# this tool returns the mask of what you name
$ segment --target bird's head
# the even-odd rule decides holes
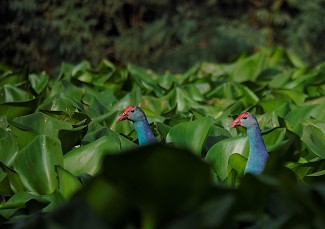
[[[230,125],[230,127],[233,128],[240,126],[247,128],[255,126],[259,125],[258,124],[256,119],[255,116],[248,112],[242,112]]]
[[[141,109],[141,108],[134,106],[130,106],[126,108],[123,113],[120,114],[117,120],[118,121],[127,120],[131,120],[129,121],[135,122],[143,120],[145,118],[145,114],[144,113]]]

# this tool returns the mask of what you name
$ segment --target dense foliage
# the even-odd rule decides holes
[[[133,65],[114,65],[105,59],[94,68],[86,60],[77,65],[63,64],[56,78],[52,79],[44,72],[30,72],[26,69],[16,72],[1,65],[0,88],[0,191],[1,197],[0,214],[3,227],[14,225],[18,228],[106,228],[110,226],[114,228],[240,228],[248,226],[273,228],[325,228],[325,218],[323,207],[325,203],[325,141],[325,62],[311,69],[293,53],[281,49],[264,50],[227,64],[204,63],[195,65],[183,74],[161,74]],[[243,175],[249,144],[244,129],[230,129],[229,125],[234,116],[245,110],[249,110],[257,116],[270,157],[265,173],[261,176]],[[116,122],[117,115],[128,105],[140,105],[147,114],[153,130],[160,144],[140,148],[136,145],[137,137],[131,122]]]
[[[144,0],[140,1],[122,0],[96,1],[74,0],[67,1],[11,0],[3,0],[1,4],[0,15],[1,25],[0,29],[1,39],[0,46],[1,52],[0,61],[14,67],[25,64],[35,71],[49,70],[53,71],[64,61],[77,63],[84,59],[91,60],[96,66],[103,58],[122,63],[135,63],[162,72],[168,69],[172,71],[183,71],[199,61],[227,61],[232,60],[244,52],[250,53],[263,45],[280,45],[293,50],[310,63],[318,63],[324,59],[325,47],[324,39],[325,29],[325,0],[306,1],[302,0],[249,1],[235,0],[172,1],[160,0]]]

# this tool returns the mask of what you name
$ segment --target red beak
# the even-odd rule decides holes
[[[234,128],[238,126],[241,126],[240,118],[239,120],[238,118],[234,120],[230,125],[231,128]]]
[[[128,119],[128,117],[127,113],[124,112],[119,115],[117,120],[118,122],[121,121]]]

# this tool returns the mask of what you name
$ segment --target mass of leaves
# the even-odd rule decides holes
[[[105,59],[94,68],[86,60],[77,65],[63,63],[58,76],[52,79],[44,72],[29,72],[27,68],[16,72],[5,66],[0,66],[0,218],[4,228],[113,228],[241,228],[245,227],[286,228],[325,228],[325,217],[323,209],[325,202],[325,62],[313,67],[308,66],[293,53],[282,49],[265,49],[227,64],[207,63],[197,64],[184,73],[174,74],[167,72],[159,74],[147,69],[132,65],[115,65]],[[235,116],[247,109],[257,117],[270,158],[264,173],[259,176],[243,175],[249,147],[245,129],[230,129],[229,125]],[[159,144],[142,147],[137,146],[137,136],[131,122],[116,122],[117,116],[129,105],[139,105],[147,115]]]

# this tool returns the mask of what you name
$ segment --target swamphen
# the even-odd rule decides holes
[[[151,130],[146,116],[142,109],[136,106],[128,106],[124,111],[124,112],[120,114],[117,120],[117,121],[128,120],[132,121],[134,125],[135,129],[136,133],[137,131],[139,145],[143,145],[155,143],[157,142],[155,137]]]
[[[268,154],[263,140],[261,134],[257,119],[256,120],[255,116],[248,112],[244,112],[237,117],[230,125],[231,128],[242,126],[246,128],[249,141],[250,145],[248,160],[245,169],[244,173],[259,174],[262,172],[266,164],[268,158]]]

